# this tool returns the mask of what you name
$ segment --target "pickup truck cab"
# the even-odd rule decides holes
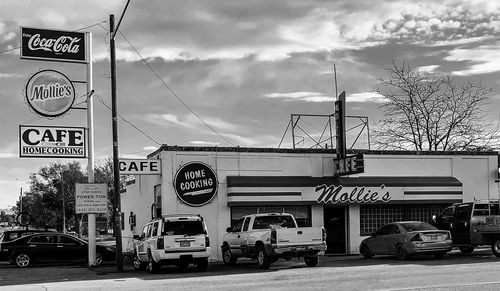
[[[135,242],[134,251],[134,259],[133,264],[135,269],[140,270],[146,269],[151,273],[157,272],[162,265],[170,264],[174,264],[183,269],[187,269],[190,263],[196,264],[197,269],[201,271],[207,270],[210,251],[210,242],[205,223],[203,219],[200,215],[190,214],[176,214],[174,215],[168,215],[154,219],[144,226],[141,235],[134,235]]]
[[[438,216],[433,216],[434,225],[440,229],[449,230],[452,236],[453,246],[458,247],[462,253],[469,253],[473,251],[476,246],[485,245],[490,245],[493,253],[496,257],[500,257],[500,205],[499,201],[487,200],[476,200],[476,201],[464,203],[456,203],[448,207]]]
[[[275,262],[280,258],[289,259],[303,257],[307,266],[312,267],[318,265],[318,255],[322,255],[326,249],[326,233],[323,227],[297,227],[297,223],[291,214],[283,213],[268,213],[264,214],[256,214],[244,216],[232,227],[226,229],[227,233],[223,238],[223,243],[221,247],[223,262],[227,265],[234,265],[239,257],[256,258],[260,269],[269,269],[271,262]]]

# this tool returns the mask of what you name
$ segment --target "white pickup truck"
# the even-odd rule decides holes
[[[318,263],[318,255],[322,255],[326,249],[326,233],[323,227],[297,227],[297,223],[291,214],[283,213],[267,213],[263,214],[256,214],[244,216],[232,227],[226,229],[227,233],[223,238],[223,243],[221,247],[223,262],[227,265],[234,265],[239,257],[256,258],[260,269],[268,269],[271,263],[275,262],[280,258],[289,259],[304,257],[305,262],[308,267],[315,267]]]

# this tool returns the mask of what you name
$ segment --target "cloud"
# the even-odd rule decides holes
[[[219,143],[207,141],[190,141],[189,143],[194,145],[201,146],[217,146],[221,144]]]
[[[440,66],[436,65],[430,65],[426,66],[422,66],[417,68],[418,71],[425,73],[431,73],[436,71],[436,69]]]
[[[156,146],[146,146],[142,148],[146,151],[154,151],[158,149],[160,147]]]
[[[500,71],[500,50],[498,50],[498,45],[500,45],[500,42],[497,42],[497,44],[488,46],[482,46],[475,48],[459,48],[449,51],[449,55],[444,58],[444,60],[452,62],[461,62],[466,61],[472,63],[469,67],[465,69],[452,72],[452,74],[462,76],[481,74],[496,72]]]
[[[271,93],[263,95],[261,96],[265,98],[278,99],[283,99],[286,101],[294,101],[317,102],[330,102],[334,101],[333,97],[329,96],[326,96],[321,93],[317,92],[292,92],[288,93]]]
[[[196,117],[192,115],[184,116],[181,120],[177,115],[169,114],[146,114],[146,120],[150,121],[150,122],[164,126],[178,126],[187,128],[192,129],[199,129],[207,126]],[[210,126],[216,129],[222,130],[237,131],[239,126],[224,121],[218,118],[208,117],[202,117],[203,121]]]
[[[350,94],[346,96],[346,102],[350,102],[369,103],[381,103],[389,101],[383,96],[375,92],[363,92],[365,93],[360,93]]]

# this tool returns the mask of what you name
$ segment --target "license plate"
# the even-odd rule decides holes
[[[180,247],[190,247],[190,242],[188,241],[180,241]]]

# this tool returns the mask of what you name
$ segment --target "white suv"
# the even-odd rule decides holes
[[[173,215],[168,215],[154,219],[143,227],[141,235],[133,235],[136,241],[134,251],[134,269],[141,270],[147,269],[150,272],[155,274],[162,265],[173,264],[185,270],[192,263],[196,264],[197,269],[204,272],[208,267],[208,259],[210,252],[210,242],[205,223],[203,219],[200,215],[190,214],[177,214]]]

